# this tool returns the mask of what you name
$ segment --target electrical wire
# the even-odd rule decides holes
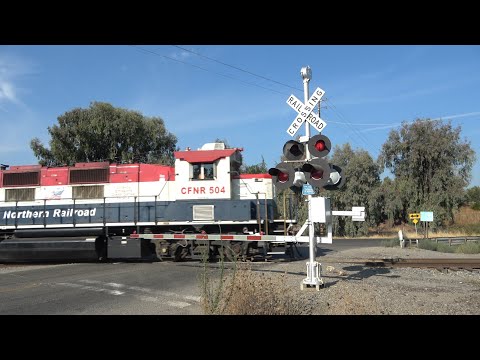
[[[215,72],[197,65],[193,64],[165,55],[158,53],[157,52],[134,45],[128,45],[144,52],[171,60],[177,62],[208,72],[227,78],[249,85],[261,88],[275,93],[288,96],[289,94],[284,93],[276,90],[259,85],[258,84],[241,80],[232,76],[221,73]]]
[[[249,74],[260,78],[295,90],[303,91],[303,89],[297,88],[266,77],[238,67],[221,61],[201,54],[183,47],[176,45],[171,45],[173,46],[180,49],[196,55],[203,58],[207,59],[232,68]]]
[[[203,67],[165,55],[157,53],[157,52],[134,45],[128,45],[142,51],[190,66],[205,71],[237,81],[241,82],[247,85],[255,86],[260,88],[280,94],[289,96],[290,94],[285,93],[250,82],[244,81],[229,75],[213,71]],[[295,90],[302,91],[302,89],[283,83],[273,79],[227,63],[199,53],[178,45],[170,45],[172,46],[200,57],[220,64],[251,75]],[[365,135],[357,129],[354,126],[340,111],[330,99],[324,99],[330,105],[330,109],[337,114],[337,116],[344,122],[336,122],[342,125],[346,125],[347,129],[350,131],[359,139],[364,143],[366,148],[373,153],[378,153],[378,150],[372,150],[370,143]],[[354,137],[347,136],[349,139],[358,146],[361,147]]]

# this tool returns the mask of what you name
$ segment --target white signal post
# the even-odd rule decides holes
[[[321,197],[312,197],[313,188],[304,185],[302,188],[302,194],[307,195],[308,211],[308,217],[304,224],[292,240],[288,236],[283,237],[283,241],[299,241],[295,239],[307,238],[302,236],[303,232],[308,228],[309,232],[308,240],[309,246],[309,262],[306,263],[307,267],[307,277],[301,281],[301,290],[308,286],[315,287],[318,291],[324,283],[320,276],[321,274],[321,264],[316,261],[316,251],[317,243],[332,243],[332,216],[351,216],[353,221],[365,221],[365,207],[352,207],[352,211],[331,211],[330,199]],[[320,117],[320,110],[318,116],[312,112],[315,106],[320,103],[321,98],[326,94],[321,88],[317,87],[310,99],[308,85],[312,75],[311,68],[308,66],[301,69],[301,74],[304,86],[304,104],[292,94],[286,101],[288,105],[298,113],[294,120],[287,130],[288,135],[294,136],[297,132],[303,123],[305,123],[305,136],[299,138],[301,143],[310,142],[310,125],[320,132],[325,128],[326,124]],[[314,236],[315,228],[314,223],[322,223],[327,225],[327,237],[322,237]],[[305,146],[305,161],[308,163],[313,159],[308,146]],[[337,172],[337,179],[330,177],[331,181],[336,184],[339,180],[340,175]],[[294,186],[298,186],[294,182]]]
[[[323,287],[323,281],[320,277],[321,269],[321,265],[316,260],[316,248],[317,246],[314,234],[314,224],[312,220],[312,195],[307,195],[308,213],[309,245],[309,261],[307,264],[307,277],[301,282],[301,289],[303,290],[305,286],[315,286],[319,290],[321,285]],[[307,119],[314,107],[320,100],[324,93],[325,92],[318,87],[315,93],[317,95],[315,98],[316,102],[314,106],[308,107],[306,105],[315,102],[313,99],[309,99],[309,91],[308,86],[310,79],[311,81],[312,73],[311,68],[308,66],[301,69],[301,74],[304,86],[304,99],[305,103],[300,110],[299,114],[306,114],[303,120]],[[305,121],[305,136],[310,140],[310,127],[309,123]],[[306,159],[307,161],[311,160],[311,154],[306,146]],[[296,122],[299,117],[298,115],[295,120]]]

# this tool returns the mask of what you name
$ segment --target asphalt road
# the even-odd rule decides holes
[[[87,314],[94,315],[154,315],[203,314],[200,304],[200,278],[203,266],[197,261],[178,263],[173,262],[133,263],[84,263],[21,265],[0,265],[0,315],[7,314],[35,315],[39,314],[52,315],[58,314],[69,315]],[[367,246],[379,246],[381,240],[334,240],[333,244],[321,244],[317,253],[320,256],[328,252]],[[299,252],[308,259],[308,245],[299,247]]]
[[[167,262],[151,263],[86,263],[51,265],[10,266],[0,268],[0,314],[76,314],[108,315],[153,314],[201,314],[198,274],[202,267],[189,267]]]

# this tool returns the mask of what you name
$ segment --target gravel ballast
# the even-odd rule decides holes
[[[272,264],[262,269],[266,272],[285,274],[285,282],[295,290],[295,296],[301,299],[305,314],[347,314],[369,315],[392,314],[407,315],[414,314],[455,315],[480,314],[480,270],[465,270],[406,268],[368,267],[361,263],[346,263],[342,261],[357,261],[363,259],[404,258],[480,258],[480,254],[459,254],[443,253],[415,248],[403,248],[372,247],[330,252],[316,258],[322,266],[322,278],[326,286],[318,291],[314,287],[301,290],[299,285],[306,276],[306,260]]]

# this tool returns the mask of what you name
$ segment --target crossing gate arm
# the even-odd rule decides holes
[[[220,240],[225,241],[261,241],[274,242],[297,243],[309,243],[309,239],[308,236],[290,235],[292,236],[266,235],[221,235],[199,234],[131,234],[130,238],[154,239],[175,240],[207,240],[216,241]],[[317,243],[332,243],[327,237],[320,237],[316,236]]]
[[[227,234],[223,235],[199,234],[131,234],[129,238],[155,239],[174,240],[209,240],[216,241],[220,240],[225,241],[267,241],[271,242],[275,241],[280,242],[284,242],[286,238],[295,238],[292,236],[260,235],[239,235],[233,234],[229,235]]]
[[[365,221],[365,207],[352,207],[352,211],[332,211],[332,215],[335,216],[350,216],[352,217],[352,221]]]

